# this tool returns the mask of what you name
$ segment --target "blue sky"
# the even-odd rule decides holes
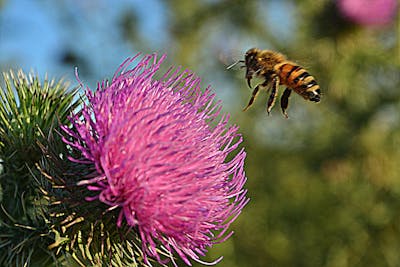
[[[42,76],[47,72],[52,77],[63,77],[74,79],[74,67],[60,64],[60,57],[66,46],[79,54],[89,56],[91,73],[87,79],[96,80],[111,76],[120,63],[126,58],[136,53],[133,48],[124,41],[119,31],[115,30],[121,11],[132,9],[137,11],[140,28],[146,29],[143,34],[150,33],[146,38],[156,45],[161,45],[162,40],[166,38],[161,26],[165,23],[165,16],[161,2],[157,0],[135,1],[110,1],[104,0],[90,1],[70,0],[60,1],[44,0],[40,1],[24,0],[6,1],[0,12],[0,67],[2,71],[12,68],[21,68],[26,72],[33,70]]]

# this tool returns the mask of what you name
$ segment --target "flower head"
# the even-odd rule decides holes
[[[397,0],[338,0],[339,8],[343,15],[353,21],[359,24],[368,25],[381,25],[389,23],[394,17],[397,11]]]
[[[171,253],[176,253],[190,266],[189,258],[198,261],[214,243],[222,242],[231,235],[227,230],[231,222],[237,217],[248,200],[246,192],[243,188],[246,179],[243,167],[245,156],[243,149],[226,159],[238,147],[242,140],[237,126],[227,127],[228,116],[219,116],[220,103],[214,103],[215,95],[211,94],[210,87],[203,92],[199,88],[200,79],[191,72],[171,69],[159,79],[155,77],[165,56],[157,60],[157,55],[145,55],[136,66],[131,69],[127,68],[138,56],[124,62],[110,83],[104,81],[94,93],[86,89],[88,102],[79,113],[71,117],[73,128],[62,127],[70,137],[63,140],[81,152],[82,158],[72,160],[95,166],[95,171],[91,177],[78,183],[96,194],[87,201],[100,201],[114,208],[120,209],[117,225],[127,224],[136,228],[142,240],[142,250],[146,261],[148,256],[163,261],[156,249],[162,247]]]

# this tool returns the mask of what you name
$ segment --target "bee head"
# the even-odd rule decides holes
[[[247,51],[245,55],[245,64],[247,68],[252,68],[257,65],[258,60],[257,59],[257,58],[259,54],[260,50],[256,48],[252,48]]]
[[[245,55],[245,60],[246,74],[245,76],[247,80],[248,85],[251,89],[251,80],[256,72],[259,70],[258,61],[258,59],[257,58],[260,50],[256,48],[252,48],[247,51]]]

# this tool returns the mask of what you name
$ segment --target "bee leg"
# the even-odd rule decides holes
[[[267,111],[268,115],[269,115],[275,103],[277,98],[278,92],[277,88],[279,84],[279,78],[275,77],[273,80],[271,92],[270,96],[268,100],[267,107]]]
[[[266,79],[263,83],[256,86],[252,93],[252,96],[248,104],[243,110],[244,111],[248,110],[249,107],[254,103],[255,99],[256,98],[258,94],[260,89],[266,88],[269,84],[269,81],[267,80]]]
[[[288,107],[290,94],[293,91],[288,88],[286,88],[282,95],[280,105],[281,103],[281,108],[284,116],[287,118],[288,118],[288,115],[286,111]]]
[[[248,104],[243,110],[244,111],[245,111],[253,104],[255,99],[257,96],[259,92],[259,85],[257,85],[253,91],[252,94],[252,96]]]

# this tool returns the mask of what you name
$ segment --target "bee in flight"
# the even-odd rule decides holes
[[[262,50],[255,48],[247,50],[244,60],[240,60],[229,66],[228,70],[239,63],[244,63],[244,67],[246,68],[246,77],[248,86],[252,89],[251,82],[251,78],[256,77],[263,79],[263,82],[257,85],[254,89],[248,105],[242,110],[245,111],[252,105],[260,90],[261,89],[271,90],[267,105],[267,112],[270,113],[276,101],[278,94],[278,89],[279,85],[285,85],[286,88],[281,97],[281,101],[280,103],[282,111],[285,117],[288,118],[287,111],[289,100],[292,90],[293,90],[307,100],[315,102],[319,102],[321,98],[321,90],[314,77],[309,74],[304,68],[293,62],[287,60],[283,54],[268,50]]]

